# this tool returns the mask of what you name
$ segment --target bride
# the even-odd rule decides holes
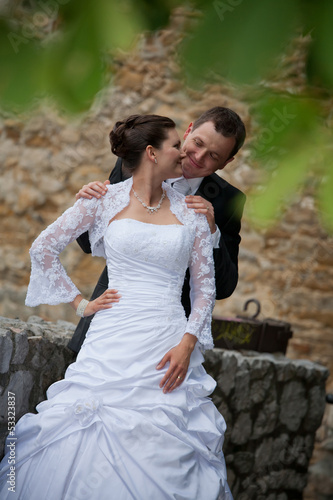
[[[32,271],[26,301],[27,305],[70,303],[80,316],[95,315],[76,362],[68,367],[64,379],[51,385],[47,392],[47,400],[37,406],[38,414],[25,414],[15,426],[16,460],[14,470],[10,467],[9,450],[1,464],[0,481],[0,499],[41,500],[168,500],[232,500],[226,477],[226,471],[222,448],[225,426],[224,420],[208,397],[216,383],[204,370],[202,351],[213,346],[210,326],[215,294],[211,236],[205,216],[188,209],[182,196],[166,184],[163,180],[181,176],[181,144],[173,120],[156,115],[134,115],[117,123],[110,135],[111,151],[121,158],[132,176],[122,183],[108,186],[108,193],[100,199],[80,199],[40,235],[31,246]],[[93,255],[105,257],[108,266],[109,288],[102,296],[89,302],[83,298],[64,270],[58,256],[67,245],[88,230]],[[186,268],[190,267],[192,311],[187,321],[181,302],[181,292]],[[14,489],[9,485],[14,473]]]

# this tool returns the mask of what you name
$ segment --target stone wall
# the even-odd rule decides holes
[[[67,367],[75,358],[74,353],[65,347],[74,329],[74,325],[63,320],[56,323],[49,323],[33,315],[27,322],[0,317],[0,444],[2,452],[5,437],[7,433],[7,398],[8,392],[15,393],[15,406],[16,420],[29,411],[34,411],[36,405],[45,398],[46,389],[54,382],[62,378]]]
[[[325,382],[329,372],[323,367],[306,360],[289,360],[283,356],[252,353],[242,354],[238,352],[216,349],[206,353],[206,370],[217,380],[217,387],[213,395],[214,402],[225,418],[228,427],[225,438],[224,450],[228,471],[228,480],[236,500],[300,500],[306,484],[309,461],[312,454],[316,430],[320,426],[325,404]],[[26,322],[4,318],[0,318],[0,383],[1,387],[0,414],[0,437],[2,446],[7,432],[7,392],[15,393],[17,419],[28,411],[33,412],[36,405],[45,398],[45,391],[50,384],[60,379],[69,363],[75,358],[66,346],[75,326],[65,322],[49,323],[34,315]]]

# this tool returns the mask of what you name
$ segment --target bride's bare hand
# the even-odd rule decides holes
[[[190,358],[197,340],[196,336],[186,333],[180,343],[176,346],[168,351],[156,367],[159,370],[163,368],[167,362],[169,362],[169,366],[159,386],[163,389],[164,393],[170,392],[181,385],[187,373],[190,361]]]
[[[84,316],[86,317],[95,314],[98,310],[108,309],[112,308],[112,304],[117,303],[121,297],[117,290],[113,289],[107,289],[102,295],[95,299],[89,302],[84,311]]]
[[[80,189],[76,195],[76,200],[80,199],[81,198],[92,199],[92,197],[99,198],[105,195],[107,191],[106,186],[111,183],[109,182],[111,181],[107,180],[103,182],[97,181],[90,182],[89,184],[85,185]]]

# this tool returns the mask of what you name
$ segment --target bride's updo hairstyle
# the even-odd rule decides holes
[[[109,135],[112,152],[117,156],[122,158],[124,165],[129,172],[133,173],[140,162],[143,153],[149,144],[157,149],[159,149],[167,138],[169,129],[175,128],[175,122],[167,117],[152,114],[150,115],[132,115],[122,121],[118,121]]]

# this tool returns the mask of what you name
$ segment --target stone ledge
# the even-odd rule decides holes
[[[253,352],[239,352],[216,349],[205,353],[207,371],[218,381],[212,398],[227,422],[224,450],[228,471],[228,480],[236,500],[300,500],[307,481],[309,463],[312,453],[316,430],[320,425],[325,405],[325,382],[328,376],[328,370],[320,365],[304,360],[290,360],[281,355],[260,354]],[[16,393],[16,417],[20,418],[25,412],[34,412],[36,404],[45,399],[45,391],[53,383],[62,378],[68,365],[75,360],[75,355],[66,346],[75,328],[73,324],[61,320],[54,324],[33,315],[27,322],[0,317],[0,444],[2,450],[7,430],[7,391]]]

